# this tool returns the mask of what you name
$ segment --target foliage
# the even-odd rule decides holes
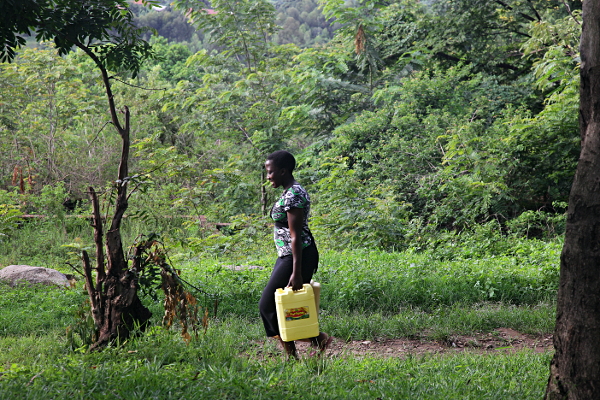
[[[186,79],[189,75],[189,71],[186,70],[186,61],[193,54],[187,45],[181,44],[169,44],[165,38],[161,37],[153,37],[149,40],[156,54],[156,59],[147,64],[149,68],[152,64],[160,66],[159,79],[175,84],[181,79]]]
[[[288,70],[289,84],[277,88],[277,95],[284,105],[281,117],[278,122],[280,128],[301,143],[304,136],[314,145],[322,147],[322,139],[330,137],[332,132],[335,128],[354,116],[358,112],[371,104],[369,97],[369,88],[365,87],[362,79],[358,81],[354,80],[355,75],[351,68],[352,61],[343,45],[333,43],[324,48],[317,48],[307,49],[293,56],[294,65]]]
[[[264,213],[276,193],[263,185],[262,164],[265,155],[281,147],[292,151],[300,161],[295,176],[309,188],[314,205],[313,226],[327,248],[358,244],[381,249],[426,248],[438,240],[439,229],[474,232],[479,224],[498,220],[503,230],[542,237],[559,234],[563,209],[552,205],[566,201],[579,149],[577,127],[579,5],[570,1],[571,14],[559,1],[472,4],[461,0],[425,3],[409,0],[386,4],[374,2],[324,2],[323,15],[310,0],[298,3],[224,2],[211,4],[211,12],[201,1],[178,1],[181,14],[191,8],[198,43],[172,43],[161,37],[150,39],[157,57],[141,66],[135,80],[113,74],[114,99],[132,110],[133,175],[145,176],[144,192],[134,193],[130,214],[157,229],[167,225],[166,240],[193,244],[194,251],[221,254],[242,241],[241,235],[216,233],[201,223],[181,224],[189,217],[212,224],[241,221],[260,230],[257,215]],[[118,157],[117,138],[109,133],[96,66],[81,49],[59,58],[47,46],[19,51],[11,64],[0,65],[0,176],[1,188],[31,193],[23,212],[27,212],[44,186],[63,182],[69,200],[83,199],[88,185],[106,186]],[[311,48],[283,44],[288,18],[308,25],[302,31],[315,41],[316,25],[337,36]],[[135,6],[111,17],[114,23],[137,24],[144,18],[170,18],[176,14],[170,6],[161,11]],[[110,38],[115,44],[138,27],[130,27]],[[97,45],[110,47],[101,28],[96,29]],[[99,52],[101,65],[109,65],[108,53]],[[133,46],[132,57],[151,55]],[[105,1],[91,15],[101,15]],[[364,49],[357,55],[355,38]],[[162,215],[177,216],[167,224]],[[258,247],[263,239],[243,245]]]
[[[0,107],[4,114],[4,122],[0,127],[4,152],[2,158],[3,185],[18,185],[15,174],[26,181],[29,189],[36,191],[45,185],[61,181],[66,182],[70,190],[76,192],[80,190],[79,180],[90,182],[103,182],[108,176],[98,172],[109,162],[115,160],[105,151],[106,145],[114,143],[103,133],[102,124],[106,121],[97,114],[103,105],[97,92],[89,89],[85,81],[94,75],[84,66],[77,66],[72,59],[58,57],[53,49],[25,49],[12,64],[3,64],[0,68],[3,83],[0,88],[1,97],[12,101],[3,101]],[[89,145],[87,154],[81,154],[82,148]]]
[[[213,12],[209,12],[195,1],[189,0],[180,0],[174,3],[179,9],[186,10],[189,16],[201,30],[205,31],[216,45],[220,47],[226,57],[230,55],[238,56],[250,72],[256,68],[268,47],[268,38],[277,31],[273,18],[274,7],[271,3],[263,1],[251,1],[241,0],[233,2],[217,0],[211,3]]]
[[[503,85],[482,74],[473,76],[470,67],[459,67],[442,72],[424,70],[405,80],[401,87],[391,86],[375,91],[374,100],[380,107],[375,111],[364,111],[350,123],[338,127],[327,154],[333,157],[340,155],[346,158],[346,167],[354,175],[335,180],[332,164],[322,164],[320,169],[329,170],[329,177],[337,183],[350,180],[362,182],[354,189],[355,197],[364,198],[372,197],[372,193],[386,193],[404,200],[408,215],[420,216],[426,224],[461,227],[471,226],[483,217],[505,212],[511,201],[511,192],[506,192],[509,182],[504,182],[499,175],[506,170],[505,158],[495,159],[496,153],[504,157],[505,148],[496,150],[492,147],[503,144],[494,140],[483,140],[484,131],[489,138],[494,135],[498,118],[506,102],[520,101],[521,89],[516,85]],[[497,96],[491,99],[487,96],[491,92]],[[348,203],[348,213],[355,208]]]
[[[213,257],[239,257],[243,260],[250,254],[259,252],[266,247],[272,245],[272,226],[268,225],[265,218],[253,215],[239,215],[231,217],[227,225],[223,226],[208,232],[203,232],[203,236],[190,236],[187,241],[187,245],[193,251],[197,253]],[[245,249],[246,253],[239,254],[239,249]]]
[[[321,2],[324,15],[328,18],[334,18],[341,26],[337,33],[337,37],[340,37],[348,42],[353,43],[354,51],[356,55],[356,64],[359,70],[364,73],[368,70],[368,77],[371,88],[373,84],[374,75],[379,71],[382,61],[379,53],[378,44],[374,37],[376,32],[380,31],[382,26],[378,17],[378,11],[383,5],[379,2],[375,0],[360,0],[356,1],[356,5],[348,7],[344,1],[338,0],[325,0]]]
[[[405,77],[400,85],[388,84],[374,92],[373,101],[377,110],[365,110],[348,124],[338,126],[326,155],[347,157],[347,166],[354,180],[360,181],[355,190],[363,199],[370,196],[369,192],[384,182],[388,189],[405,201],[412,216],[419,217],[410,224],[415,227],[432,225],[456,229],[470,229],[480,222],[494,218],[503,223],[528,210],[552,210],[551,203],[566,200],[578,152],[576,109],[576,54],[567,50],[574,48],[578,26],[572,18],[549,19],[532,26],[532,39],[524,45],[536,69],[540,89],[546,89],[551,78],[555,87],[544,110],[532,118],[529,110],[538,107],[536,97],[525,94],[524,87],[534,88],[531,77],[523,77],[516,83],[504,83],[496,76],[475,72],[478,68],[472,61],[469,65],[448,68],[432,67]],[[556,36],[564,38],[553,47],[547,45],[549,38]],[[410,15],[409,9],[402,8],[392,15]],[[337,172],[324,164],[332,179]],[[413,32],[418,36],[419,29],[404,32]]]
[[[426,42],[438,59],[451,63],[466,62],[474,65],[475,70],[492,72],[512,79],[528,69],[527,59],[523,58],[520,49],[523,42],[532,36],[529,32],[530,24],[536,24],[555,17],[568,15],[563,3],[557,0],[547,1],[543,0],[529,1],[504,1],[500,2],[453,0],[444,2],[433,2],[433,15],[429,21]],[[578,2],[571,2],[571,8],[575,9],[582,4]]]
[[[404,203],[394,195],[392,190],[386,184],[382,183],[376,186],[367,193],[354,177],[355,171],[348,168],[344,160],[334,159],[327,163],[321,164],[322,168],[331,168],[330,174],[318,182],[317,187],[323,194],[314,208],[315,216],[312,220],[313,229],[317,234],[321,234],[323,238],[319,243],[326,248],[340,249],[362,247],[393,249],[398,250],[405,245],[404,236],[410,215],[410,205]]]
[[[565,233],[566,225],[566,213],[560,214],[558,210],[566,210],[568,204],[564,203],[556,202],[553,204],[554,212],[536,211],[526,211],[506,224],[510,232],[519,235],[526,237],[540,237],[544,238],[562,235]]]
[[[0,241],[5,241],[7,236],[15,229],[17,228],[22,219],[21,216],[22,214],[20,209],[17,205],[9,204],[0,204]]]
[[[6,12],[2,13],[0,21],[0,62],[6,62],[11,60],[16,56],[15,49],[26,44],[26,39],[19,34],[29,34],[29,30],[31,26],[37,23],[37,18],[41,9],[49,2],[45,1],[28,0],[22,1],[8,0],[5,4]]]
[[[535,24],[531,28],[531,38],[523,44],[523,54],[533,61],[533,72],[541,89],[549,90],[553,93],[565,91],[570,87],[578,87],[579,77],[579,66],[580,58],[578,46],[580,31],[580,12],[576,9],[571,15],[555,20],[545,20]]]
[[[7,30],[2,32],[3,45],[0,54],[1,61],[11,61],[14,57],[14,49],[25,44],[24,39],[18,34],[28,34],[34,29],[37,41],[53,40],[58,50],[59,55],[65,55],[75,46],[94,50],[99,63],[106,69],[117,71],[129,71],[135,76],[139,70],[143,60],[151,55],[149,44],[138,37],[142,31],[133,25],[133,15],[124,0],[78,1],[68,0],[44,1],[29,5],[9,25]],[[153,2],[144,0],[145,5]]]
[[[199,69],[203,77],[197,82],[180,81],[176,91],[184,91],[189,94],[184,98],[173,92],[173,101],[166,104],[165,109],[175,112],[193,113],[193,117],[184,124],[181,129],[188,132],[194,132],[194,136],[208,145],[200,151],[212,159],[219,157],[220,168],[207,168],[213,184],[219,174],[226,179],[233,178],[241,171],[247,176],[242,184],[236,187],[227,186],[225,199],[232,190],[239,194],[229,198],[233,213],[243,212],[250,213],[265,212],[267,194],[263,187],[264,175],[262,164],[266,155],[283,146],[290,134],[281,131],[279,121],[283,101],[278,96],[278,89],[286,85],[287,80],[286,71],[289,67],[288,57],[293,57],[297,51],[294,47],[274,47],[269,39],[276,31],[271,2],[216,2],[212,4],[214,12],[209,13],[204,9],[193,8],[191,15],[197,25],[209,35],[209,41],[217,46],[215,51],[202,50],[188,59],[188,65]],[[183,1],[177,3],[179,8],[187,8],[194,5]],[[236,146],[235,154],[230,153],[231,146]]]

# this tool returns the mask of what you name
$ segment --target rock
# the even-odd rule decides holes
[[[70,287],[70,283],[66,276],[60,272],[53,269],[41,267],[37,267],[25,265],[10,265],[0,270],[0,280],[8,282],[10,286],[14,287],[20,284],[27,284],[32,285],[37,284],[56,285],[64,287]]]

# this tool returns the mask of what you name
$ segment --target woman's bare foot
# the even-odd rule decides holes
[[[333,339],[331,336],[321,331],[317,337],[311,338],[311,343],[312,347],[317,348],[318,352],[316,351],[312,353],[311,352],[311,356],[323,354],[331,343]]]
[[[288,358],[298,360],[298,356],[296,346],[294,341],[286,342],[279,338],[280,342],[281,343],[283,348],[288,356]]]

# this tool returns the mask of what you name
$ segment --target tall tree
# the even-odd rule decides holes
[[[555,354],[551,362],[549,379],[545,399],[600,399],[600,347],[597,342],[600,329],[600,237],[600,131],[600,104],[597,100],[600,96],[600,2],[586,0],[583,4],[583,26],[580,45],[581,60],[580,71],[580,103],[579,112],[581,151],[569,201],[565,241],[562,254],[557,306],[557,318],[554,337]]]
[[[120,119],[111,86],[111,77],[108,71],[127,72],[136,76],[144,59],[152,56],[150,45],[140,38],[142,31],[134,25],[133,16],[125,0],[25,0],[23,9],[15,1],[7,0],[14,9],[23,11],[12,15],[13,21],[4,15],[0,19],[0,60],[12,60],[18,47],[24,43],[23,34],[30,34],[30,30],[34,30],[38,40],[53,40],[60,55],[66,54],[73,48],[78,48],[91,58],[101,73],[111,117],[111,121],[122,141],[122,149],[116,183],[115,210],[106,234],[105,250],[103,249],[104,235],[97,196],[94,189],[90,187],[90,195],[94,209],[93,222],[96,247],[96,278],[94,283],[92,269],[87,253],[83,252],[84,274],[98,337],[92,348],[102,347],[114,340],[127,338],[135,326],[144,327],[151,316],[150,312],[141,302],[137,294],[139,258],[130,269],[123,250],[120,230],[122,219],[128,205],[128,183],[131,179],[128,166],[130,139],[130,119],[128,107],[123,107],[124,121]]]

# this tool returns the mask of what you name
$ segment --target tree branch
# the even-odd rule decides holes
[[[143,90],[152,91],[164,91],[168,89],[166,88],[147,88],[140,86],[131,84],[124,81],[120,79],[115,77],[116,76],[112,76],[108,78],[110,79],[114,79],[115,80],[131,87],[138,88]]]
[[[563,0],[563,4],[564,4],[569,14],[578,25],[581,25],[581,23],[580,21],[576,19],[571,10],[570,7],[566,1],[567,0]]]
[[[514,8],[500,0],[493,0],[498,4],[511,11],[514,10],[512,9]],[[536,19],[528,15],[521,12],[518,12],[518,14],[522,16],[524,18],[532,22],[535,22],[536,20]]]
[[[118,179],[123,182],[128,175],[128,159],[130,147],[129,143],[130,123],[130,113],[129,109],[126,105],[124,108],[125,118],[125,128],[120,132],[123,140],[121,158],[119,166]]]
[[[115,207],[115,211],[110,230],[113,232],[117,232],[120,227],[123,216],[128,206],[127,197],[127,182],[126,178],[128,177],[128,161],[130,146],[129,136],[130,128],[130,114],[129,109],[126,105],[124,108],[125,116],[125,128],[121,130],[122,144],[122,151],[119,166],[117,185],[117,197]]]
[[[102,325],[102,314],[101,306],[98,302],[98,292],[96,288],[94,288],[89,257],[86,251],[84,249],[82,252],[82,260],[83,264],[86,287],[90,300],[92,314],[96,328]]]
[[[70,41],[76,46],[86,53],[94,62],[101,71],[102,78],[105,88],[109,104],[109,108],[112,120],[119,133],[122,135],[123,129],[119,121],[114,100],[114,96],[112,92],[109,78],[108,73],[101,61],[96,55],[89,47],[78,41]]]
[[[542,20],[541,16],[535,8],[531,0],[528,0],[528,2],[530,5],[536,16],[538,22]]]
[[[107,121],[97,133],[93,140],[89,143],[89,146],[91,146],[99,136],[99,135],[108,124],[112,122],[111,121]]]

